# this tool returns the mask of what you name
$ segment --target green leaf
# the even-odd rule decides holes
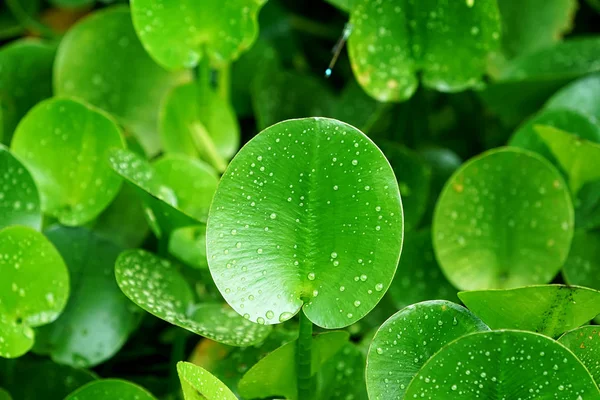
[[[0,39],[8,39],[22,34],[27,30],[14,15],[7,1],[3,1],[0,5]],[[34,16],[39,12],[40,4],[40,0],[21,0],[17,3],[13,2],[13,4],[19,4],[27,16]]]
[[[0,171],[4,171],[0,176],[0,215],[0,229],[13,225],[22,225],[29,226],[37,230],[41,230],[42,220],[42,214],[40,208],[40,201],[38,192],[34,181],[30,174],[20,161],[15,158],[5,147],[0,144]]]
[[[455,172],[446,185],[436,207],[433,224],[433,242],[436,256],[445,275],[453,285],[460,289],[466,290],[496,288],[508,288],[532,284],[548,283],[560,269],[567,256],[573,232],[574,214],[569,192],[559,172],[547,161],[535,153],[514,148],[501,148],[491,150],[471,159]]]
[[[558,339],[559,342],[573,352],[575,355],[588,370],[596,382],[600,382],[600,327],[596,326],[583,326],[567,332]]]
[[[89,383],[75,391],[65,398],[65,400],[112,400],[116,399],[129,400],[156,400],[156,398],[145,389],[133,383],[127,381],[115,379],[104,379],[95,381]]]
[[[600,232],[594,232],[576,231],[574,235],[569,255],[564,265],[562,273],[566,283],[573,285],[579,285],[598,290],[600,290]]]
[[[177,370],[182,387],[185,400],[237,400],[237,398],[226,385],[208,371],[196,365],[186,362],[179,362],[177,365]]]
[[[196,158],[201,158],[212,165],[221,172],[226,168],[227,162],[235,153],[239,147],[240,137],[240,129],[235,115],[230,105],[211,89],[195,83],[189,83],[174,88],[165,98],[162,104],[159,119],[159,130],[164,148],[167,153],[180,153]]]
[[[600,394],[593,380],[586,369],[570,351],[550,338],[533,333],[516,331],[493,331],[475,333],[462,337],[446,346],[426,363],[408,387],[405,398],[442,399],[459,398],[467,400],[476,399],[519,399],[523,400],[544,399],[596,399]]]
[[[200,8],[194,0],[182,0],[176,3],[164,0],[133,0],[132,5],[133,20],[140,38],[146,49],[158,63],[169,69],[194,68],[203,57],[208,57],[213,66],[223,66],[236,59],[253,44],[258,34],[257,14],[267,0],[235,0],[224,2],[216,0],[204,1]]]
[[[114,263],[121,249],[84,228],[69,228],[57,226],[48,230],[46,234],[62,255],[69,269],[71,281],[70,298],[64,311],[56,321],[37,330],[35,352],[49,354],[54,361],[77,367],[89,367],[97,365],[113,356],[124,344],[130,334],[138,325],[140,314],[138,309],[132,306],[130,302],[119,289],[113,275]]]
[[[98,11],[83,19],[70,29],[61,41],[54,66],[54,89],[56,95],[65,95],[78,97],[114,115],[127,131],[135,135],[149,155],[155,155],[160,149],[157,127],[158,114],[160,103],[167,92],[176,85],[189,80],[189,72],[169,73],[157,65],[144,50],[135,33],[128,7],[116,6]]]
[[[337,328],[347,326],[359,320],[371,310],[383,296],[393,278],[402,244],[403,218],[399,190],[392,169],[379,149],[360,131],[336,120],[311,118],[283,122],[259,133],[234,158],[222,178],[212,203],[207,229],[207,251],[210,270],[217,286],[229,304],[238,312],[253,321],[275,324],[291,318],[303,305],[307,317],[314,323],[325,328]]]
[[[406,389],[413,378],[421,368],[434,354],[448,343],[466,334],[479,331],[487,331],[488,327],[474,315],[466,309],[454,303],[440,300],[419,303],[409,306],[401,310],[389,318],[378,330],[370,346],[367,358],[366,378],[369,397],[374,399],[413,398],[405,394]]]
[[[576,195],[574,200],[575,208],[575,228],[589,230],[600,227],[600,179],[583,185]]]
[[[49,0],[51,1],[49,2],[58,7],[65,8],[79,8],[87,6],[92,5],[97,1],[95,0]]]
[[[354,0],[324,0],[326,1],[340,10],[348,13],[351,11]]]
[[[38,400],[41,392],[45,399],[50,400],[63,400],[67,395],[83,385],[96,379],[95,375],[88,371],[74,368],[69,366],[57,364],[49,360],[39,360],[20,358],[16,360],[8,360],[3,364],[0,358],[0,385],[4,387],[14,396],[15,400]]]
[[[364,371],[365,365],[365,358],[357,346],[352,343],[346,343],[339,351],[323,364],[317,376],[317,394],[316,398],[324,400],[331,399],[346,399],[351,398],[357,400],[367,400],[367,394]]]
[[[261,398],[277,396],[282,396],[290,400],[297,400],[296,355],[296,339],[277,349],[262,359],[249,370],[239,382],[238,389],[243,398]],[[311,355],[311,376],[315,375],[321,368],[323,364],[333,356],[348,342],[348,332],[337,331],[319,334],[313,337]]]
[[[108,115],[93,107],[70,99],[53,98],[40,103],[31,110],[21,122],[15,132],[11,147],[12,152],[19,157],[32,174],[40,192],[43,212],[57,218],[63,225],[81,225],[97,217],[110,203],[118,193],[122,180],[115,176],[106,162],[110,149],[126,147],[119,128]]]
[[[493,329],[515,329],[532,331],[556,338],[559,334],[588,322],[600,313],[600,292],[595,290],[583,287],[560,285],[540,285],[502,290],[487,290],[464,292],[459,292],[458,296],[468,308]]]
[[[575,135],[560,130],[549,126],[536,126],[535,129],[540,137],[550,149],[564,170],[567,172],[569,185],[573,194],[577,194],[584,184],[600,179],[600,144],[581,139]]]
[[[391,108],[389,104],[378,102],[367,94],[356,81],[353,80],[345,86],[340,96],[334,103],[331,113],[332,117],[356,127],[367,134],[384,112]]]
[[[179,228],[173,231],[169,238],[168,248],[169,253],[185,264],[200,269],[208,269],[208,263],[206,253],[206,228],[204,225]]]
[[[418,302],[427,300],[444,299],[454,301],[459,301],[456,295],[457,290],[451,285],[443,274],[434,256],[431,234],[429,228],[418,231],[414,231],[406,237],[402,254],[397,271],[388,292],[395,306],[399,309]]]
[[[1,388],[0,389],[0,400],[12,400],[12,398],[9,393],[5,390]]]
[[[40,101],[52,95],[52,66],[55,52],[55,48],[49,44],[35,39],[22,39],[3,46],[0,50],[0,99],[1,122],[0,127],[0,143],[9,143],[13,133],[19,121],[27,112],[33,106]]]
[[[59,253],[42,234],[30,228],[21,226],[13,226],[0,230],[0,254],[5,255],[0,260],[0,315],[0,357],[11,358],[19,357],[33,347],[34,337],[33,328],[53,322],[65,307],[69,293],[69,277],[67,269]]]
[[[566,86],[554,94],[548,101],[545,106],[547,109],[566,108],[571,109],[590,116],[591,117],[600,118],[600,74],[592,74],[592,75],[582,78]]]
[[[348,41],[350,60],[357,80],[370,95],[380,101],[402,101],[411,97],[418,85],[417,73],[420,73],[424,86],[446,92],[460,91],[478,85],[486,67],[486,56],[499,46],[500,18],[496,2],[488,0],[445,2],[434,0],[416,2],[401,0],[380,3],[367,0],[354,0],[350,21],[354,29]]]
[[[228,307],[220,304],[204,304],[194,305],[194,294],[182,275],[171,262],[154,255],[143,250],[129,250],[120,254],[115,264],[115,271],[117,282],[123,292],[129,299],[148,312],[168,322],[210,339],[233,346],[249,346],[260,342],[266,338],[271,331],[271,327],[253,323],[244,319]]]

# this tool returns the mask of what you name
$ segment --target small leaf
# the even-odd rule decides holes
[[[596,382],[600,382],[600,327],[596,326],[583,326],[567,332],[558,339],[559,342],[573,352],[575,355],[588,370]]]
[[[181,383],[185,400],[237,400],[237,398],[226,385],[208,371],[196,365],[186,362],[178,362],[177,369]]]
[[[399,190],[393,171],[379,149],[361,131],[335,120],[316,118],[285,121],[256,135],[234,158],[222,178],[212,204],[207,227],[207,248],[209,267],[216,284],[227,302],[239,313],[254,321],[276,324],[292,317],[304,305],[305,314],[313,323],[326,328],[337,328],[350,325],[365,316],[382,298],[393,277],[401,250],[403,218]]]
[[[486,398],[531,400],[536,399],[596,399],[600,394],[590,374],[575,356],[565,347],[542,335],[527,332],[513,331],[493,331],[473,333],[462,337],[444,347],[427,362],[412,381],[406,392],[406,399],[420,398],[427,399],[449,399],[458,397],[466,400]]]
[[[54,66],[54,94],[78,97],[112,114],[124,126],[126,131],[133,133],[150,156],[155,155],[160,149],[157,125],[159,107],[164,95],[173,87],[190,79],[189,72],[171,73],[164,70],[153,61],[143,48],[134,30],[129,9],[125,6],[114,6],[93,13],[80,21],[70,29],[61,41]]]
[[[28,170],[4,146],[0,145],[0,171],[4,171],[0,176],[0,188],[2,188],[0,195],[0,229],[13,225],[22,225],[29,226],[37,230],[41,230],[42,220],[42,214],[40,208],[40,200],[36,185]]]
[[[298,400],[296,370],[296,339],[277,349],[262,359],[249,370],[239,382],[238,389],[243,398],[261,398],[279,396],[292,400]],[[323,333],[313,337],[311,356],[311,376],[315,375],[326,361],[336,354],[348,341],[348,332],[337,331]]]
[[[106,162],[110,149],[126,147],[118,125],[108,115],[93,107],[70,99],[53,98],[40,103],[30,111],[17,127],[11,146],[12,152],[22,160],[32,174],[41,195],[42,208],[45,213],[57,218],[63,225],[81,225],[97,217],[110,203],[118,193],[122,180],[113,174]]]
[[[13,226],[0,230],[0,254],[4,255],[0,260],[0,317],[0,357],[11,358],[19,357],[31,349],[34,341],[33,328],[53,322],[64,309],[69,293],[69,277],[67,269],[59,253],[42,234],[30,228],[21,226]]]
[[[534,153],[514,148],[501,148],[488,151],[470,160],[457,170],[447,183],[438,201],[433,222],[433,242],[436,256],[445,275],[454,286],[464,290],[517,287],[522,285],[548,283],[560,269],[567,256],[573,232],[573,208],[568,190],[559,172],[547,161]]]
[[[486,67],[486,55],[499,46],[500,18],[496,2],[487,0],[443,2],[437,1],[418,2],[404,1],[375,2],[368,0],[354,0],[350,19],[353,29],[348,41],[350,60],[357,80],[370,95],[380,101],[402,101],[411,97],[418,85],[417,73],[421,74],[424,86],[447,92],[456,92],[478,85]]]
[[[366,371],[367,390],[370,398],[383,399],[391,399],[412,398],[405,394],[406,389],[413,378],[424,364],[439,350],[448,343],[466,334],[479,331],[487,331],[488,327],[474,315],[466,309],[454,303],[440,300],[419,303],[406,307],[389,318],[378,330],[369,348]]]
[[[561,333],[579,326],[589,321],[600,313],[600,292],[595,290],[583,287],[560,285],[539,285],[503,290],[488,290],[461,292],[458,295],[465,305],[487,324],[491,329],[515,329],[532,331],[556,338]]]
[[[154,255],[143,250],[129,250],[120,254],[115,265],[115,272],[118,284],[123,292],[129,299],[148,312],[168,322],[215,341],[234,346],[248,346],[261,342],[271,331],[270,327],[253,323],[246,320],[229,308],[220,304],[206,304],[194,305],[194,297],[191,289],[181,274],[171,262]]]
[[[257,14],[267,0],[231,0],[224,2],[217,0],[203,1],[200,7],[194,0],[182,0],[175,4],[162,0],[133,0],[132,5],[133,20],[140,38],[146,49],[160,64],[169,69],[194,68],[202,58],[208,57],[213,66],[222,66],[238,58],[240,54],[252,45],[258,34]]]
[[[89,383],[75,391],[65,398],[65,400],[112,400],[116,399],[131,400],[156,400],[156,398],[145,389],[133,383],[127,381],[115,379],[104,379],[95,381]]]

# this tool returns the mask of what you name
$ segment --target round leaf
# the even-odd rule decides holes
[[[4,171],[0,176],[0,229],[12,225],[22,225],[29,226],[37,230],[41,230],[42,220],[42,214],[40,208],[40,201],[37,189],[32,177],[26,168],[4,146],[0,145],[0,171]]]
[[[172,263],[142,250],[131,250],[121,253],[115,264],[115,272],[118,285],[126,296],[140,307],[152,314],[168,322],[221,343],[236,346],[247,346],[261,342],[270,332],[270,327],[253,323],[244,319],[228,307],[218,304],[205,304],[194,306],[194,298],[192,290],[181,274]]]
[[[69,99],[54,98],[40,103],[30,111],[18,126],[13,139],[11,149],[23,162],[31,172],[40,191],[43,211],[55,217],[65,225],[80,225],[90,221],[99,215],[110,203],[119,191],[121,179],[114,174],[106,162],[110,149],[126,147],[118,125],[104,113],[88,105]]]
[[[33,345],[34,335],[32,328],[50,323],[56,319],[64,308],[69,294],[69,277],[67,269],[59,253],[43,235],[31,228],[20,226],[11,226],[0,231],[0,252],[3,256],[0,260],[0,336],[0,356],[7,358],[18,357],[27,352]]]
[[[147,153],[152,156],[159,151],[160,147],[157,131],[157,122],[160,103],[167,92],[176,85],[189,79],[189,73],[169,73],[157,65],[144,50],[135,33],[128,7],[114,6],[94,13],[83,19],[70,29],[61,41],[54,66],[54,84],[55,94],[79,97],[115,116],[125,127],[128,132],[132,132],[139,140]]]
[[[591,325],[593,326],[585,326],[569,331],[559,338],[558,342],[571,350],[588,370],[596,382],[600,382],[600,327]]]
[[[375,399],[393,399],[410,398],[405,396],[406,389],[413,378],[424,364],[439,350],[448,343],[466,334],[473,332],[488,330],[487,326],[466,309],[452,302],[438,300],[424,302],[409,306],[401,310],[389,318],[378,330],[369,348],[367,357],[366,378],[369,397]]]
[[[290,319],[305,303],[304,312],[313,323],[326,328],[344,327],[358,321],[379,302],[393,278],[402,245],[403,217],[399,191],[392,169],[379,149],[363,134],[353,127],[331,119],[312,118],[286,121],[269,128],[255,136],[234,158],[222,178],[211,207],[207,229],[207,251],[210,270],[217,286],[229,304],[248,319],[273,324]]]
[[[90,400],[112,400],[116,399],[127,400],[156,400],[156,398],[142,387],[127,381],[114,379],[104,379],[91,382],[75,391],[65,398],[65,400],[77,400],[81,399]]]
[[[178,374],[181,382],[185,400],[195,400],[199,398],[209,400],[237,400],[237,398],[226,385],[217,378],[203,368],[187,362],[178,362],[177,367]]]
[[[457,170],[447,183],[437,203],[433,224],[433,243],[437,258],[445,274],[454,286],[465,290],[496,288],[508,288],[531,284],[547,283],[557,274],[567,256],[573,232],[574,214],[569,192],[560,174],[550,163],[534,153],[516,149],[502,148],[489,151],[472,159]]]
[[[71,295],[64,311],[55,322],[38,329],[34,351],[49,355],[58,363],[81,367],[94,366],[112,357],[123,345],[132,331],[138,326],[139,312],[123,294],[118,287],[113,275],[114,263],[120,251],[119,247],[110,242],[101,239],[93,233],[83,228],[54,227],[45,233],[62,255],[69,269],[71,280]]]
[[[140,38],[146,49],[161,65],[171,69],[194,68],[203,57],[208,57],[213,65],[221,66],[239,57],[241,53],[252,45],[258,34],[257,15],[265,0],[231,0],[224,2],[217,0],[206,0],[200,5],[193,0],[182,0],[175,2],[164,0],[133,0],[132,5],[133,20]]]
[[[523,400],[544,399],[597,399],[600,393],[589,373],[577,358],[567,349],[553,340],[542,335],[517,331],[494,331],[474,333],[463,337],[447,345],[427,362],[412,381],[406,392],[406,399],[418,398],[427,400],[451,398],[472,399],[519,399]]]

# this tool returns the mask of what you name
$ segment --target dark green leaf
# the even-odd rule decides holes
[[[600,232],[595,232],[576,231],[569,254],[563,268],[563,275],[566,282],[572,285],[579,285],[595,289],[600,291]]]
[[[600,327],[596,326],[583,326],[567,332],[558,339],[558,342],[571,350],[588,370],[596,382],[600,382]]]
[[[594,74],[587,77],[582,78],[564,87],[551,97],[546,104],[546,108],[552,109],[559,108],[566,108],[571,109],[595,118],[600,120],[600,74]]]

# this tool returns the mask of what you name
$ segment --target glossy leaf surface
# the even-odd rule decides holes
[[[91,382],[80,388],[65,398],[65,400],[113,400],[117,398],[124,400],[156,400],[156,398],[145,389],[133,383],[127,381],[115,379],[104,379]]]
[[[208,371],[196,365],[186,362],[178,362],[177,369],[181,383],[185,400],[195,400],[199,399],[214,400],[237,400],[237,398],[226,385]]]
[[[567,332],[558,339],[558,342],[571,350],[588,370],[596,382],[600,382],[600,327],[591,325],[593,326],[583,326]]]

